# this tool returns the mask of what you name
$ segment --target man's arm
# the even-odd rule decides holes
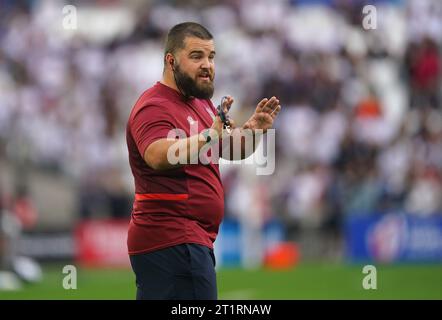
[[[223,135],[223,124],[219,116],[216,116],[211,128],[201,133],[187,138],[177,139],[160,139],[150,144],[146,149],[144,153],[144,160],[150,167],[156,170],[166,170],[176,168],[193,162],[192,160],[198,159],[201,149],[207,142],[206,137],[210,134],[211,141],[216,140]],[[247,158],[254,153],[259,144],[262,134],[272,127],[273,121],[281,109],[278,98],[273,97],[270,99],[265,98],[259,102],[254,113],[248,121],[244,124],[242,128],[234,128],[229,135],[224,135],[222,141],[222,152],[221,157],[230,160],[239,160]],[[234,100],[230,96],[227,100],[225,107],[227,111]],[[180,159],[179,163],[174,160]],[[233,125],[233,120],[230,121]]]
[[[160,139],[150,144],[146,149],[143,157],[146,163],[154,170],[166,170],[180,167],[181,165],[192,163],[194,159],[198,160],[201,148],[207,144],[207,136],[210,136],[210,141],[216,141],[222,132],[222,123],[219,117],[217,116],[214,121],[211,128],[203,131],[199,134],[194,135],[187,138],[175,139]]]

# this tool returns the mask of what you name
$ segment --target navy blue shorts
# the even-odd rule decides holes
[[[196,244],[181,244],[143,254],[135,255],[130,256],[131,265],[136,277],[136,282],[137,292],[136,296],[137,300],[145,300],[149,299],[160,300],[217,300],[217,289],[215,267],[215,257],[212,249],[202,245]]]

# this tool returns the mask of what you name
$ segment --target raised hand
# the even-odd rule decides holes
[[[222,104],[221,108],[228,118],[228,122],[230,130],[234,129],[235,127],[235,121],[231,118],[226,115],[229,111],[234,101],[234,100],[231,96],[227,96],[222,100]],[[223,130],[224,126],[224,124],[221,120],[220,116],[218,114],[215,118],[213,123],[211,129],[214,129],[217,133],[219,137],[221,137],[230,133],[230,131],[226,132],[228,131]]]
[[[223,102],[223,106],[222,107],[225,113],[227,114],[231,107],[234,101],[233,97],[229,96],[226,96],[226,97]]]
[[[243,127],[245,129],[252,129],[250,130],[262,129],[264,133],[273,126],[273,122],[276,117],[280,111],[281,107],[279,101],[275,96],[270,99],[264,98],[258,104],[256,108],[254,113],[249,120],[247,120]]]

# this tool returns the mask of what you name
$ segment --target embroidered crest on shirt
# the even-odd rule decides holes
[[[196,122],[195,121],[192,117],[193,116],[188,116],[187,119],[190,125],[192,125]]]

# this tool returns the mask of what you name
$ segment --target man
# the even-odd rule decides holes
[[[130,115],[127,127],[127,140],[130,164],[135,182],[135,197],[128,234],[128,247],[132,267],[136,276],[137,299],[217,299],[215,264],[213,247],[224,212],[224,194],[218,166],[214,161],[205,164],[194,161],[205,147],[220,145],[224,147],[233,143],[233,137],[240,136],[247,128],[251,133],[260,128],[264,132],[272,126],[274,120],[281,108],[276,98],[264,99],[258,104],[255,112],[242,128],[234,128],[229,135],[222,129],[224,125],[210,99],[213,95],[215,70],[214,64],[215,52],[213,37],[207,29],[197,23],[187,22],[174,26],[168,33],[165,50],[163,79],[141,95]],[[246,138],[241,138],[241,159],[251,154],[246,149]],[[227,112],[234,100],[228,96],[223,107]],[[176,157],[187,160],[185,164],[170,160]],[[186,135],[178,137],[173,133],[176,129]],[[227,158],[233,159],[233,153],[229,152]]]

